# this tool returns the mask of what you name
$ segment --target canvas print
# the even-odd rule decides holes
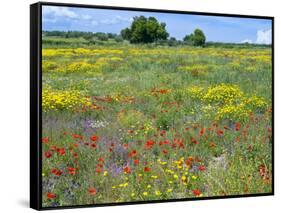
[[[42,5],[42,203],[42,207],[51,207],[173,200],[268,194],[272,193],[272,97],[273,93],[272,34],[272,20],[267,18],[237,17],[146,11]]]

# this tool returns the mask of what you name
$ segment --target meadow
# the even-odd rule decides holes
[[[42,95],[43,123],[42,154],[43,206],[61,206],[157,200],[268,193],[272,192],[272,75],[271,48],[258,46],[210,47],[138,45],[125,44],[119,45],[86,45],[82,42],[72,48],[65,40],[65,45],[44,45],[42,51],[42,74],[43,88]]]

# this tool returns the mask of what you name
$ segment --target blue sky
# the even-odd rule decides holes
[[[184,14],[178,14],[158,13],[116,10],[79,8],[69,7],[47,6],[43,6],[43,23],[42,21],[43,30],[80,31],[95,32],[118,33],[124,28],[130,26],[134,16],[138,16],[143,15],[147,17],[151,16],[155,17],[158,21],[166,23],[166,28],[170,35],[178,39],[182,39],[186,34],[190,34],[197,28],[202,29],[206,35],[207,41],[222,42],[230,42],[241,43],[245,42],[254,43],[262,43],[271,44],[271,20],[261,19],[242,18],[230,17],[220,17]]]

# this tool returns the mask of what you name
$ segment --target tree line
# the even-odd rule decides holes
[[[167,44],[173,46],[180,44],[186,44],[196,46],[204,46],[206,42],[206,37],[201,29],[195,29],[193,33],[186,35],[182,40],[178,40],[174,37],[169,37],[169,34],[166,29],[166,24],[162,22],[160,23],[155,17],[135,16],[130,26],[126,28],[121,30],[120,34],[99,32],[95,33],[90,32],[70,31],[44,31],[43,34],[45,36],[56,36],[68,38],[77,38],[82,37],[85,39],[90,41],[96,39],[102,41],[106,41],[110,39],[114,39],[115,41],[120,42],[126,40],[133,44],[144,43],[150,43]]]
[[[166,24],[162,22],[163,23],[159,23],[157,19],[153,17],[151,17],[147,18],[143,16],[138,16],[140,17],[134,17],[133,21],[130,27],[121,30],[121,35],[123,39],[130,41],[130,43],[149,43],[156,42],[167,41],[172,44],[172,43],[176,43],[178,42],[175,37],[171,37],[168,39],[169,35],[169,34],[166,29]],[[196,46],[202,46],[206,43],[206,38],[202,30],[198,29],[195,29],[194,32],[189,35],[187,35],[183,38],[183,42]]]

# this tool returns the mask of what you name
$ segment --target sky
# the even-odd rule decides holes
[[[267,19],[259,19],[230,17],[210,16],[202,15],[180,14],[145,12],[103,9],[82,8],[55,6],[43,6],[42,13],[42,27],[44,31],[50,31],[54,30],[65,31],[77,31],[96,32],[115,33],[119,34],[122,29],[130,26],[133,20],[133,17],[142,15],[146,17],[154,16],[159,22],[166,22],[166,28],[172,38],[173,37],[182,40],[184,36],[193,32],[196,28],[200,28],[205,34],[207,41],[220,42],[242,43],[246,42],[250,43],[267,44],[271,44],[271,20]]]

